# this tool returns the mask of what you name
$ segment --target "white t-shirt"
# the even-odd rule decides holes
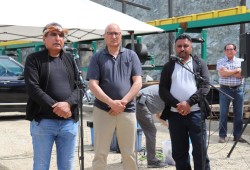
[[[187,101],[197,90],[196,82],[195,80],[195,76],[189,71],[179,64],[177,63],[175,63],[175,67],[171,78],[172,80],[172,82],[170,92],[173,96],[181,102],[182,101]],[[193,60],[191,57],[184,65],[185,67],[190,69],[193,73]],[[196,111],[200,109],[198,105],[199,104],[196,104],[192,106],[190,111]],[[171,107],[171,111],[176,112],[177,112],[177,109],[173,107]]]

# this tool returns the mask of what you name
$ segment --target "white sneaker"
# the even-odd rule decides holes
[[[226,141],[225,137],[219,137],[219,143],[225,143]]]

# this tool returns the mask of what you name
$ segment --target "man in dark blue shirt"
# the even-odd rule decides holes
[[[140,60],[134,51],[120,47],[122,37],[120,27],[116,24],[109,24],[105,30],[104,37],[106,45],[106,48],[99,51],[92,57],[90,64],[88,68],[87,78],[89,81],[89,87],[95,96],[96,98],[94,104],[93,114],[94,132],[94,149],[95,155],[93,161],[93,170],[106,169],[107,158],[114,131],[116,129],[117,136],[119,147],[121,152],[123,167],[126,170],[136,170],[137,168],[135,157],[136,124],[135,107],[135,97],[142,86],[141,73],[142,75]]]

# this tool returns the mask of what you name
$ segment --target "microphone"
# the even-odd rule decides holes
[[[204,43],[206,41],[202,38],[191,38],[192,43]]]
[[[171,55],[170,58],[175,61],[180,62],[184,61],[183,60],[183,59],[177,56]]]
[[[93,53],[94,49],[90,47],[90,48],[83,47],[81,48],[73,48],[65,46],[63,49],[65,52],[69,52],[78,51],[92,51]]]
[[[76,52],[76,54],[73,54],[74,59],[79,59],[80,57],[78,54],[78,49],[76,48],[72,48],[65,46],[64,45],[63,51],[66,53],[71,52],[73,52],[71,53]]]
[[[71,48],[66,46],[65,45],[63,49],[65,53],[66,52],[72,52],[76,50],[77,52],[77,48]]]
[[[82,51],[94,51],[94,49],[90,47],[91,48],[82,47],[84,48],[80,48],[77,50]]]

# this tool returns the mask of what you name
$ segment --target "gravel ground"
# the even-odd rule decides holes
[[[0,170],[32,170],[32,149],[31,138],[29,134],[29,122],[23,119],[24,113],[11,113],[10,117],[8,113],[0,113]],[[232,140],[232,136],[229,136],[229,141],[224,144],[218,144],[218,121],[214,119],[209,127],[209,121],[206,128],[210,129],[210,134],[208,152],[211,162],[211,170],[250,170],[250,145],[247,143],[238,143],[231,154],[230,158],[227,157],[234,143]],[[84,169],[88,170],[92,169],[91,164],[93,157],[93,148],[91,144],[91,134],[90,129],[87,125],[87,121],[91,119],[91,113],[83,112],[84,148]],[[169,139],[168,129],[156,121],[156,126],[158,130],[157,137],[157,149],[160,153],[162,149],[162,142]],[[108,159],[108,170],[117,170],[122,169],[120,153],[110,152]],[[143,151],[137,153],[138,165],[138,169],[141,170],[147,169],[146,166],[145,154]],[[80,169],[79,161],[80,149],[77,143],[75,166],[76,170]],[[56,170],[55,150],[53,150],[50,170]],[[250,129],[248,126],[243,134],[243,138],[250,142]],[[143,150],[145,147],[145,137],[142,134],[141,146]],[[161,169],[172,170],[176,169],[172,165]],[[232,123],[228,123],[229,127],[229,134],[232,130]]]

